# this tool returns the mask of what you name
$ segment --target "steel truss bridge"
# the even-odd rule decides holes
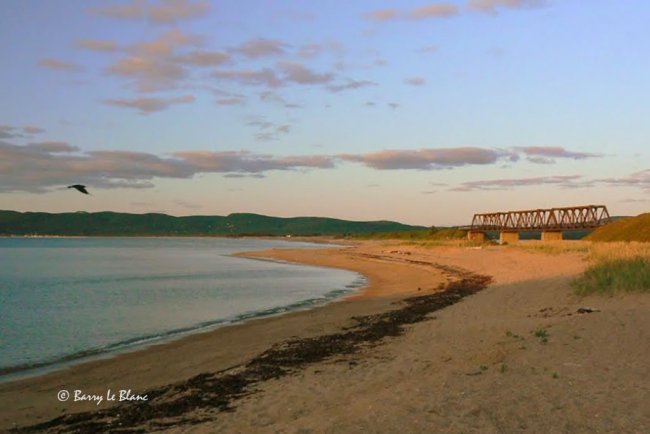
[[[470,228],[470,232],[497,230],[502,232],[527,230],[534,231],[555,231],[589,229],[601,226],[610,222],[610,216],[605,205],[587,205],[571,207],[501,212],[475,214]]]

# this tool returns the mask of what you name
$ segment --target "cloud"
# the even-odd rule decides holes
[[[192,95],[185,95],[171,98],[146,98],[124,99],[108,99],[103,101],[105,104],[110,105],[137,109],[141,114],[146,115],[167,109],[171,105],[194,103],[195,99]]]
[[[326,156],[299,156],[277,157],[271,155],[255,154],[245,151],[226,151],[220,152],[198,151],[183,151],[173,155],[188,164],[198,172],[224,172],[253,174],[276,170],[284,171],[302,168],[334,168],[333,158]]]
[[[421,77],[413,77],[404,80],[404,83],[413,86],[422,86],[426,84],[426,82],[425,78]]]
[[[187,179],[202,173],[219,173],[257,177],[262,176],[269,171],[284,171],[320,168],[325,169],[334,167],[334,159],[329,156],[277,156],[251,153],[246,151],[224,151],[220,152],[200,151],[189,151],[179,152],[166,159],[150,153],[129,151],[101,151],[79,152],[77,148],[62,143],[46,145],[42,144],[19,146],[0,140],[0,191],[7,192],[11,191],[44,192],[54,187],[80,183],[97,188],[150,188],[154,186],[152,182],[153,178],[168,178]]]
[[[274,92],[269,91],[264,91],[259,94],[260,101],[275,103],[280,105],[286,108],[299,108],[302,106],[295,103],[289,102],[281,96]]]
[[[588,186],[581,183],[577,183],[582,177],[578,175],[570,175],[566,176],[553,176],[511,179],[501,179],[474,181],[465,182],[456,187],[449,189],[449,191],[460,192],[505,190],[510,189],[515,187],[528,186],[555,185],[559,185],[566,188],[574,188],[577,186]]]
[[[223,174],[224,178],[252,178],[261,179],[267,177],[263,174],[259,173],[250,174],[234,173],[229,173],[224,175]],[[238,189],[239,192],[242,189]]]
[[[67,71],[71,72],[83,70],[81,66],[76,64],[67,62],[52,58],[46,58],[39,60],[38,65],[45,68],[52,70],[61,71]]]
[[[336,93],[347,90],[351,90],[369,86],[375,86],[378,84],[372,81],[366,80],[349,80],[346,82],[341,84],[333,85],[328,86],[327,89],[332,92]]]
[[[185,33],[178,29],[171,29],[164,32],[154,39],[150,41],[137,43],[127,47],[127,51],[136,56],[155,57],[166,57],[171,56],[176,49],[183,47],[200,45],[201,38],[192,34]]]
[[[444,18],[452,16],[458,14],[458,9],[456,5],[450,4],[432,4],[420,7],[408,13],[408,18],[416,20],[431,18]]]
[[[25,134],[32,135],[44,133],[46,131],[44,128],[33,126],[26,126],[22,128],[22,129]]]
[[[83,39],[76,42],[76,47],[92,51],[109,52],[113,52],[118,49],[118,45],[111,41],[101,40],[87,39]]]
[[[359,163],[374,170],[432,170],[449,169],[472,165],[493,165],[505,160],[511,160],[518,155],[509,150],[468,147],[446,148],[429,148],[410,150],[386,150],[363,154],[317,155],[292,155],[286,156],[256,153],[245,151],[189,151],[177,152],[165,157],[145,152],[107,150],[101,151],[84,151],[65,142],[43,141],[19,145],[0,140],[0,191],[19,191],[42,192],[56,186],[80,183],[103,188],[151,188],[155,178],[174,178],[187,179],[199,174],[219,173],[232,177],[261,177],[272,171],[278,171],[332,168],[342,163]],[[552,185],[562,188],[585,188],[600,185],[615,187],[635,187],[650,191],[650,168],[621,178],[585,179],[577,175],[471,181],[454,186],[450,191],[474,191],[499,190],[524,186]],[[263,118],[248,118],[246,124],[255,128],[258,139],[273,139],[291,131],[291,125],[271,122]],[[159,110],[166,104],[190,102],[190,97],[177,97],[161,101],[145,102],[134,100],[121,100],[116,104],[148,112]],[[0,126],[0,131],[20,131],[19,127]],[[433,186],[445,185],[431,182]]]
[[[182,66],[169,62],[143,57],[132,56],[121,59],[109,67],[107,71],[109,75],[116,75],[132,79],[136,89],[140,92],[152,92],[176,88],[179,81],[187,76],[186,72]]]
[[[234,96],[230,96],[232,97],[225,97],[216,99],[215,102],[218,105],[225,106],[240,105],[244,103],[245,99],[242,97]]]
[[[371,12],[365,15],[366,19],[377,22],[386,22],[400,19],[415,20],[419,20],[435,18],[448,18],[458,14],[458,6],[448,3],[432,3],[434,4],[425,5],[409,11],[402,11],[394,9],[384,9]]]
[[[207,15],[210,9],[210,3],[206,1],[193,2],[188,0],[162,0],[158,2],[154,2],[143,0],[133,0],[128,3],[94,8],[89,11],[92,13],[98,15],[115,19],[132,20],[148,20],[153,23],[160,24],[173,24],[179,21],[197,18]]]
[[[287,45],[280,41],[268,39],[259,38],[250,40],[242,44],[233,50],[234,51],[247,57],[253,59],[269,56],[277,56],[285,54]]]
[[[623,199],[617,201],[620,203],[643,203],[650,202],[650,199],[645,199],[627,198],[629,199]]]
[[[106,73],[110,75],[123,77],[131,80],[138,92],[152,92],[177,88],[180,81],[189,75],[183,63],[195,65],[200,62],[205,62],[209,60],[215,61],[216,53],[194,52],[183,55],[177,55],[176,52],[181,49],[199,44],[200,40],[196,36],[184,33],[176,28],[163,33],[154,40],[134,44],[126,48],[127,55],[121,58],[107,68]]]
[[[311,70],[302,64],[293,62],[281,62],[278,66],[284,74],[284,80],[286,81],[304,85],[321,84],[325,84],[330,82],[334,79],[334,75],[330,73],[318,73]]]
[[[257,133],[255,135],[256,140],[261,141],[265,141],[278,140],[281,135],[288,134],[291,130],[291,125],[287,124],[278,124],[268,121],[261,117],[251,117],[244,123],[248,126],[251,126],[257,129]]]
[[[416,52],[425,54],[434,53],[438,52],[439,50],[438,46],[434,45],[428,45],[430,46],[425,46],[417,50],[416,51]]]
[[[543,6],[547,4],[547,0],[470,0],[467,5],[468,8],[474,10],[495,15],[498,13],[498,9],[502,8],[515,9],[529,9]]]
[[[469,165],[480,165],[493,164],[504,155],[494,150],[471,147],[461,147],[457,148],[424,149],[416,150],[389,150],[366,154],[343,154],[338,157],[346,161],[359,162],[369,167],[380,170],[414,169],[419,170],[430,170]]]
[[[598,182],[602,183],[608,186],[635,187],[641,188],[647,191],[650,191],[650,168],[642,171],[634,173],[626,177],[618,178],[609,178],[599,179]]]
[[[40,134],[46,131],[44,129],[39,127],[31,126],[27,126],[21,127],[9,125],[0,125],[0,139],[24,138],[28,138],[34,135]]]
[[[203,207],[202,205],[197,204],[181,200],[175,200],[174,202],[175,204],[187,209],[199,209]]]
[[[448,190],[457,192],[480,191],[492,191],[505,190],[519,187],[532,186],[555,185],[565,189],[586,188],[590,188],[598,186],[621,187],[636,187],[650,192],[650,169],[634,173],[628,176],[619,178],[585,179],[581,176],[577,175],[533,177],[531,178],[503,179],[472,181],[463,183]]]
[[[215,71],[212,76],[219,79],[233,81],[243,85],[267,86],[272,88],[281,86],[283,83],[273,70],[266,68],[259,70],[250,70],[246,69],[230,70],[225,70]]]
[[[42,142],[29,143],[25,147],[26,149],[53,154],[56,153],[67,153],[79,151],[79,148],[71,145],[66,142],[58,141],[46,141]]]
[[[218,51],[192,51],[192,52],[174,57],[174,61],[181,63],[194,66],[208,67],[209,66],[218,66],[231,60],[231,56],[226,53]]]
[[[530,147],[515,147],[514,151],[523,153],[527,156],[528,161],[538,164],[552,164],[555,162],[554,158],[561,158],[579,160],[591,158],[598,158],[602,157],[602,154],[578,152],[569,151],[562,147],[555,147],[547,146],[545,147],[534,146]]]
[[[373,21],[382,22],[390,21],[398,18],[400,14],[397,10],[391,9],[386,9],[382,10],[378,10],[371,12],[366,15],[366,18]]]

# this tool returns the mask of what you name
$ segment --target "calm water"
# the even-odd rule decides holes
[[[221,324],[321,304],[361,286],[365,282],[360,275],[347,271],[230,257],[231,253],[290,245],[281,241],[215,239],[126,239],[120,238],[38,239],[0,238],[0,380],[8,378],[8,374],[44,366],[59,365],[63,362],[131,347]],[[291,243],[290,247],[314,247],[305,243]]]

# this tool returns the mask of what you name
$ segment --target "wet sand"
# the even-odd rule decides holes
[[[301,250],[277,250],[260,253],[263,257],[350,269],[367,275],[370,285],[357,296],[318,308],[215,330],[103,361],[92,362],[38,378],[0,385],[0,428],[31,425],[62,417],[48,426],[51,431],[102,427],[121,418],[125,428],[182,432],[514,432],[647,432],[650,427],[650,391],[647,366],[650,350],[650,300],[647,295],[577,298],[567,283],[586,266],[579,254],[548,255],[511,248],[492,247],[481,249],[442,247],[430,248],[368,241],[347,249]],[[102,394],[107,388],[150,392],[152,399],[146,406],[127,402],[117,412],[106,403],[57,402],[56,391],[64,389]],[[441,284],[490,275],[494,282],[486,289],[469,292],[442,309],[435,308]],[[105,414],[77,415],[97,408]],[[287,372],[268,371],[272,366],[287,367]],[[584,306],[595,310],[590,313],[578,313]],[[230,396],[225,403],[218,396]],[[240,380],[256,380],[240,385]]]

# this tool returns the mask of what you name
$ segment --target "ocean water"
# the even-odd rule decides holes
[[[349,271],[232,257],[231,253],[277,247],[315,247],[311,244],[268,240],[231,239],[116,238],[0,238],[0,381],[30,372],[44,371],[76,361],[124,350],[212,327],[262,316],[319,305],[357,289],[365,283],[363,276]]]

